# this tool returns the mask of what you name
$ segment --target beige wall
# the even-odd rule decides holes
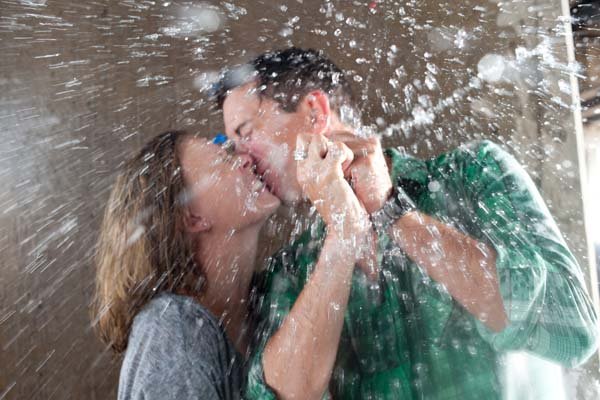
[[[123,158],[151,136],[167,129],[184,127],[210,135],[221,128],[220,115],[210,111],[192,82],[202,72],[214,71],[226,63],[240,62],[267,49],[291,45],[321,48],[350,73],[363,104],[366,123],[396,124],[412,124],[419,95],[424,105],[454,98],[455,104],[440,108],[432,123],[386,137],[387,144],[401,144],[420,156],[434,155],[467,140],[484,137],[504,142],[527,166],[548,199],[577,256],[585,263],[586,244],[582,226],[579,178],[572,112],[553,97],[571,100],[558,81],[565,78],[564,38],[556,36],[547,43],[552,59],[545,53],[525,55],[520,69],[533,68],[510,82],[464,90],[477,73],[477,64],[485,53],[500,53],[510,62],[519,46],[532,50],[544,41],[530,30],[542,24],[554,25],[560,10],[558,1],[524,4],[524,8],[485,0],[466,2],[446,1],[380,2],[373,14],[364,2],[288,1],[282,6],[269,1],[235,1],[235,7],[219,6],[226,18],[224,26],[215,33],[185,38],[165,35],[163,29],[177,22],[173,2],[10,1],[0,0],[0,187],[0,398],[114,398],[118,368],[91,332],[87,308],[92,291],[93,271],[90,261],[100,218],[114,174]],[[275,226],[271,228],[273,242],[283,240]],[[411,89],[416,93],[408,105],[405,93]],[[549,87],[534,83],[547,76]],[[549,32],[554,26],[541,27]]]

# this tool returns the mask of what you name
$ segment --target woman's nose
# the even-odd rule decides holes
[[[237,140],[235,140],[235,149],[237,153],[248,153],[249,151],[248,141],[249,137],[244,137],[246,138],[237,138]]]
[[[240,169],[246,169],[250,168],[253,164],[253,160],[251,156],[247,154],[239,154],[239,164],[238,164]]]

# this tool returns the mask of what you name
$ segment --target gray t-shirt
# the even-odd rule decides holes
[[[167,293],[163,293],[150,301],[138,314],[134,320],[120,373],[118,400],[149,400],[192,399],[221,400],[240,399],[240,394],[242,379],[242,359],[226,336],[217,319],[201,305],[189,297]]]

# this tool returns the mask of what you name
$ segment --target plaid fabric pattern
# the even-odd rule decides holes
[[[497,272],[506,311],[510,321],[509,326],[500,333],[494,333],[455,302],[442,285],[434,281],[385,236],[379,240],[380,279],[378,283],[370,283],[359,269],[355,269],[343,331],[329,391],[337,399],[397,399],[474,400],[503,398],[499,379],[500,355],[507,350],[525,350],[567,366],[574,366],[586,360],[596,349],[598,332],[596,313],[585,288],[582,272],[530,178],[514,158],[492,142],[481,141],[468,144],[436,158],[425,161],[410,157],[395,149],[386,150],[392,162],[392,176],[414,200],[420,210],[492,246],[497,252]],[[314,267],[323,241],[324,225],[319,220],[294,243],[272,257],[266,270],[260,277],[256,300],[259,319],[258,334],[250,362],[245,394],[247,399],[276,399],[264,380],[262,366],[262,352],[267,341],[276,331],[292,307]]]

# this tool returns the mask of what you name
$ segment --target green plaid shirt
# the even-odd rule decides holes
[[[379,239],[380,278],[377,284],[370,283],[359,269],[355,269],[340,345],[329,390],[335,399],[495,399],[503,397],[499,379],[499,356],[507,350],[525,350],[567,366],[574,366],[586,360],[596,349],[598,326],[594,308],[585,288],[583,274],[532,181],[516,160],[498,146],[488,141],[471,143],[431,160],[424,161],[407,156],[395,149],[386,151],[392,162],[392,176],[415,202],[420,211],[432,216],[493,247],[497,253],[496,267],[502,296],[510,323],[501,333],[494,333],[453,300],[443,285],[434,281],[386,237]],[[286,317],[310,275],[318,258],[324,235],[324,225],[319,221],[295,242],[274,255],[259,282],[257,309],[259,319],[258,336],[250,361],[245,396],[249,399],[275,399],[274,394],[264,382],[261,357],[265,344]]]

